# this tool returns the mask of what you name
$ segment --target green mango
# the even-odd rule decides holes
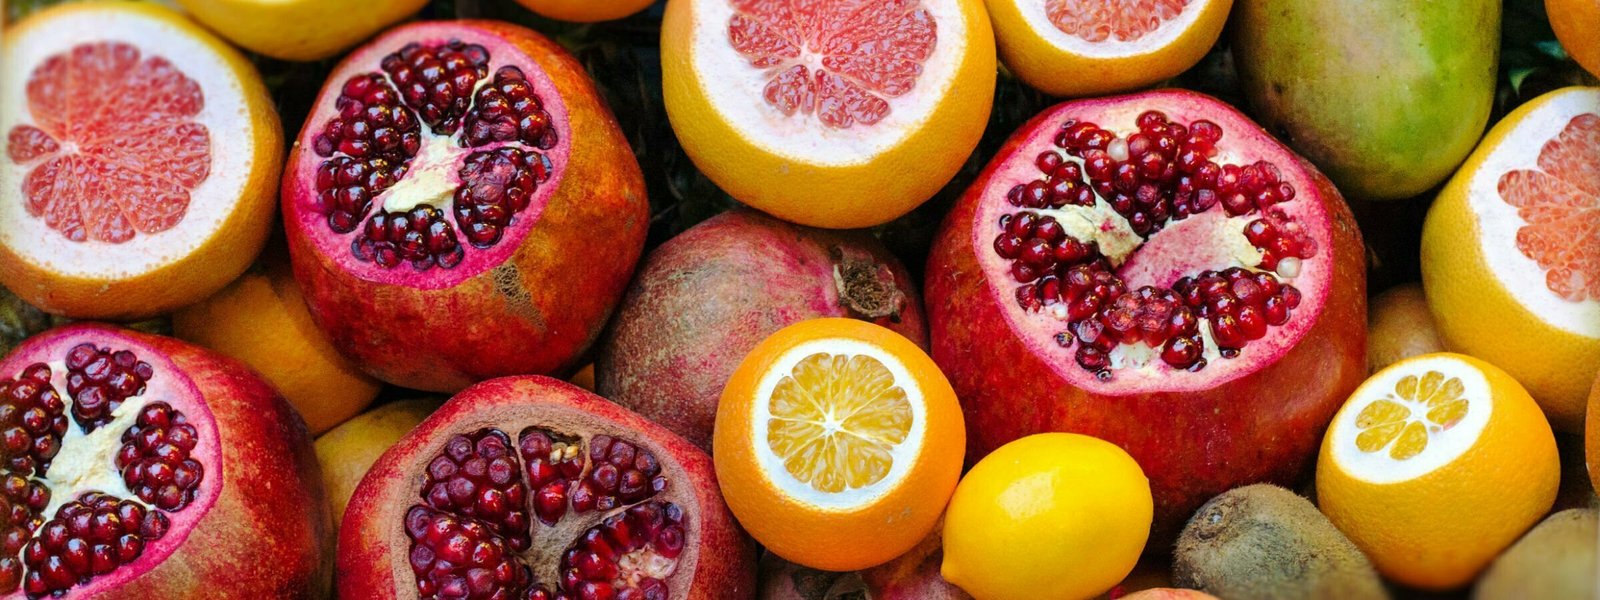
[[[1262,124],[1323,170],[1346,195],[1372,200],[1405,198],[1423,193],[1449,177],[1482,136],[1494,101],[1502,3],[1498,0],[1236,0],[1233,10],[1233,54],[1250,108]]]

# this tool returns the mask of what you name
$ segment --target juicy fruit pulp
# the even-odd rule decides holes
[[[1546,284],[1551,292],[1570,302],[1600,301],[1600,249],[1593,244],[1575,242],[1592,236],[1600,227],[1600,160],[1594,151],[1600,148],[1600,114],[1584,113],[1571,118],[1558,134],[1540,146],[1536,169],[1516,169],[1504,173],[1498,181],[1497,190],[1502,199],[1516,209],[1524,224],[1517,229],[1515,240],[1517,250],[1545,271]]]
[[[206,105],[199,84],[162,57],[146,55],[132,44],[105,41],[80,44],[44,60],[30,73],[26,87],[28,108],[37,123],[16,125],[7,134],[7,155],[14,164],[30,166],[22,186],[27,212],[69,240],[115,243],[168,230],[185,217],[192,190],[208,179],[211,162],[211,140],[208,128],[193,119]],[[98,94],[71,94],[66,91],[92,88],[105,90]]]
[[[900,97],[912,91],[938,39],[937,24],[918,0],[896,0],[885,2],[824,2],[804,3],[793,0],[731,0],[734,11],[728,25],[728,37],[733,49],[746,57],[752,65],[772,74],[762,93],[766,104],[786,115],[812,115],[828,127],[846,129],[858,124],[871,127],[891,111],[886,98]]]
[[[1362,431],[1356,438],[1356,445],[1362,452],[1375,452],[1386,451],[1394,460],[1405,460],[1420,454],[1427,447],[1429,431],[1440,431],[1452,428],[1466,416],[1469,401],[1462,397],[1464,387],[1459,378],[1445,376],[1437,371],[1428,371],[1421,376],[1408,375],[1400,380],[1386,397],[1367,405],[1357,416],[1356,427]]]
[[[1088,42],[1101,42],[1111,39],[1121,42],[1135,41],[1157,30],[1163,22],[1172,20],[1184,11],[1190,0],[1146,0],[1131,3],[1118,0],[1098,0],[1087,2],[1067,0],[1045,0],[1045,10],[1052,25],[1064,33],[1077,37]]]
[[[913,413],[910,400],[887,367],[872,356],[818,353],[800,360],[775,386],[770,399],[767,444],[793,477],[819,491],[833,493],[870,486],[886,477],[893,466],[892,452],[911,432]]]

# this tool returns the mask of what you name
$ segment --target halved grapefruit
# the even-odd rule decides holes
[[[77,318],[135,319],[163,313],[206,297],[240,274],[259,251],[271,226],[283,135],[271,101],[255,69],[241,54],[195,24],[159,5],[120,2],[69,4],[38,13],[7,31],[0,88],[0,130],[6,134],[6,155],[0,165],[0,283],[46,311]]]
[[[1528,388],[1558,430],[1580,431],[1591,382],[1600,365],[1600,205],[1600,88],[1573,87],[1551,92],[1520,107],[1495,126],[1439,196],[1428,215],[1423,234],[1421,264],[1426,294],[1445,347],[1481,358],[1504,369]]]
[[[1175,76],[1197,63],[1217,40],[1232,6],[1231,0],[993,0],[986,0],[1004,64],[1025,83],[1049,94],[1064,96],[1093,96],[1142,88]]]
[[[791,222],[830,228],[867,228],[899,217],[929,198],[958,171],[980,139],[991,109],[996,71],[992,33],[980,0],[670,0],[663,23],[662,46],[665,101],[671,123],[691,159],[719,186],[745,203]]]

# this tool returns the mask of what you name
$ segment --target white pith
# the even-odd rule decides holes
[[[1044,0],[1007,0],[1013,2],[1033,34],[1063,52],[1075,55],[1108,58],[1127,57],[1150,53],[1166,47],[1188,30],[1204,11],[1211,0],[1192,0],[1175,19],[1161,23],[1156,30],[1130,41],[1121,41],[1112,36],[1101,42],[1091,42],[1062,31],[1049,19]]]
[[[420,148],[409,164],[405,177],[381,193],[375,200],[374,204],[391,213],[405,213],[422,204],[428,204],[442,211],[447,210],[453,202],[453,196],[458,184],[456,173],[461,159],[466,152],[455,144],[451,137],[432,134],[430,129],[422,127]]]
[[[750,59],[735,50],[729,40],[728,23],[735,12],[727,0],[700,0],[690,3],[694,24],[690,56],[692,72],[699,74],[701,87],[722,120],[756,145],[799,162],[824,166],[841,166],[865,163],[895,148],[921,127],[945,98],[961,91],[953,89],[956,73],[967,52],[967,23],[957,0],[921,0],[921,5],[935,19],[937,40],[933,52],[923,64],[913,91],[898,97],[878,96],[888,102],[891,111],[880,121],[871,125],[856,124],[843,130],[825,125],[813,114],[786,115],[766,103],[762,92],[776,69],[759,69],[750,65]],[[801,61],[811,69],[819,65],[819,58],[809,54]]]
[[[1478,369],[1454,357],[1442,354],[1417,358],[1374,375],[1359,387],[1336,416],[1327,432],[1332,458],[1337,468],[1362,481],[1377,484],[1389,484],[1409,481],[1428,474],[1458,459],[1478,441],[1494,410],[1487,381]],[[1452,427],[1444,430],[1424,420],[1429,429],[1427,445],[1421,453],[1403,460],[1395,460],[1388,451],[1388,445],[1376,452],[1365,452],[1356,446],[1356,437],[1363,431],[1355,425],[1361,411],[1374,402],[1386,398],[1412,409],[1412,419],[1420,418],[1428,410],[1423,403],[1403,400],[1394,391],[1396,383],[1408,375],[1420,377],[1430,371],[1437,371],[1447,378],[1458,378],[1465,388],[1462,397],[1469,403],[1466,415]]]
[[[765,478],[787,497],[826,511],[846,511],[870,505],[902,484],[921,453],[925,443],[927,410],[922,390],[907,368],[897,357],[881,348],[858,340],[843,338],[824,338],[804,342],[788,349],[775,359],[756,387],[750,413],[751,425],[749,442],[754,450],[755,458]],[[892,466],[883,478],[866,486],[833,493],[820,491],[793,476],[770,446],[767,438],[769,421],[772,417],[769,402],[778,383],[793,372],[795,366],[804,359],[818,353],[850,356],[865,355],[877,360],[892,374],[895,385],[903,389],[911,405],[912,423],[905,439],[890,451]]]
[[[1581,336],[1600,337],[1600,300],[1569,301],[1551,291],[1546,280],[1546,271],[1516,246],[1517,231],[1527,223],[1499,193],[1498,182],[1503,175],[1514,170],[1541,170],[1537,163],[1543,146],[1562,132],[1574,117],[1587,113],[1600,115],[1600,88],[1569,88],[1541,104],[1510,128],[1497,146],[1478,150],[1489,154],[1472,174],[1467,189],[1467,203],[1475,220],[1480,250],[1489,270],[1511,296],[1533,315],[1554,327]],[[1594,240],[1577,240],[1573,243],[1598,243]]]
[[[1096,393],[1115,395],[1160,391],[1179,392],[1208,389],[1243,376],[1274,361],[1303,337],[1321,309],[1333,268],[1333,240],[1316,233],[1328,217],[1313,199],[1319,191],[1292,154],[1241,115],[1220,105],[1198,104],[1188,94],[1155,92],[1136,97],[1080,102],[1054,110],[1027,140],[1017,141],[1012,155],[989,176],[973,215],[971,244],[1001,313],[1019,340],[1063,378]],[[1016,302],[1017,282],[1010,276],[1010,264],[993,249],[1000,215],[1040,210],[1013,206],[1004,199],[1011,188],[1042,177],[1034,159],[1044,151],[1059,151],[1052,141],[1068,119],[1090,121],[1122,138],[1137,130],[1136,118],[1149,109],[1164,111],[1169,119],[1187,125],[1200,117],[1215,121],[1224,129],[1212,162],[1245,165],[1265,159],[1279,168],[1282,179],[1296,186],[1296,199],[1279,205],[1304,226],[1318,246],[1316,254],[1290,269],[1282,262],[1274,274],[1281,283],[1295,286],[1301,293],[1301,302],[1284,325],[1270,328],[1266,337],[1248,343],[1236,358],[1222,358],[1205,319],[1198,319],[1206,367],[1194,373],[1169,367],[1154,349],[1142,344],[1120,345],[1109,354],[1113,378],[1101,381],[1075,361],[1079,341],[1062,348],[1053,335],[1066,329],[1065,308],[1027,311]],[[1147,284],[1165,288],[1181,276],[1193,276],[1200,271],[1240,267],[1255,273],[1261,254],[1242,236],[1245,224],[1262,216],[1258,213],[1230,218],[1219,205],[1202,214],[1170,222],[1122,264],[1119,273],[1130,291]],[[1181,270],[1145,262],[1144,248],[1163,244],[1161,236],[1189,227],[1218,227],[1205,246],[1185,255]],[[1100,231],[1118,231],[1123,219],[1098,198],[1094,214],[1106,215]],[[1219,107],[1210,114],[1201,111],[1210,106]],[[1241,154],[1242,147],[1254,150],[1250,155]]]
[[[211,163],[208,178],[190,191],[190,202],[182,220],[169,230],[153,234],[138,233],[132,240],[118,244],[92,241],[74,242],[46,225],[43,218],[29,215],[20,187],[31,170],[49,159],[41,157],[21,166],[2,155],[0,158],[0,243],[34,266],[69,276],[99,279],[120,279],[139,275],[178,261],[198,249],[232,215],[252,167],[256,123],[251,121],[237,76],[220,55],[189,32],[142,13],[119,10],[75,10],[55,16],[48,25],[25,28],[5,41],[0,98],[0,136],[21,124],[36,124],[26,101],[25,84],[35,68],[49,56],[69,51],[75,45],[104,41],[129,42],[140,50],[142,59],[161,56],[201,86],[205,105],[194,121],[205,126],[209,132]]]
[[[66,378],[67,369],[63,361],[49,363],[52,373],[52,384],[65,405],[69,421],[67,432],[62,438],[60,450],[52,461],[45,477],[40,478],[51,490],[50,503],[43,514],[48,518],[53,517],[60,506],[78,498],[84,492],[97,491],[143,503],[126,485],[115,465],[115,457],[122,446],[121,435],[136,422],[140,411],[151,399],[144,395],[127,398],[112,412],[113,420],[88,434],[70,417],[73,400],[67,392]]]

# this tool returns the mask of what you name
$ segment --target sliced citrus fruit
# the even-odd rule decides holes
[[[980,0],[671,0],[664,15],[662,41],[664,93],[671,124],[694,163],[734,198],[786,220],[820,227],[855,228],[876,225],[901,216],[932,196],[957,172],[978,142],[990,114],[996,73],[992,34]]]
[[[185,18],[157,4],[115,2],[68,4],[37,13],[6,32],[0,99],[0,130],[6,134],[6,153],[0,164],[0,282],[43,310],[74,317],[131,319],[156,315],[207,297],[243,271],[263,245],[271,223],[282,150],[282,132],[271,101],[256,71],[241,54]]]
[[[1093,96],[1145,87],[1175,76],[1197,63],[1216,42],[1226,21],[1233,0],[986,0],[1004,65],[1027,84],[1048,93],[1063,96]]]
[[[518,0],[516,1],[532,11],[546,17],[566,21],[587,23],[620,19],[642,11],[655,2],[653,0]]]
[[[716,471],[726,501],[743,526],[766,547],[791,562],[815,568],[840,571],[861,569],[888,561],[912,548],[933,530],[959,478],[965,443],[963,420],[953,390],[929,357],[918,346],[887,328],[852,319],[832,318],[806,321],[784,328],[763,341],[746,357],[727,384],[718,410],[713,443]]]
[[[1407,586],[1445,591],[1468,583],[1501,552],[1546,514],[1554,502],[1561,475],[1554,436],[1538,406],[1517,381],[1500,369],[1481,360],[1460,354],[1436,353],[1404,359],[1376,373],[1359,387],[1336,415],[1325,436],[1316,473],[1317,499],[1330,520],[1369,556],[1382,574]]]
[[[312,61],[332,57],[395,23],[417,13],[428,0],[178,0],[195,18],[231,41],[251,51],[275,58],[294,61]]]
[[[1508,371],[1530,391],[1558,430],[1579,432],[1592,375],[1600,369],[1600,246],[1594,242],[1600,234],[1600,88],[1573,87],[1551,92],[1518,108],[1496,125],[1440,194],[1425,221],[1421,252],[1422,281],[1445,348],[1479,357]]]

